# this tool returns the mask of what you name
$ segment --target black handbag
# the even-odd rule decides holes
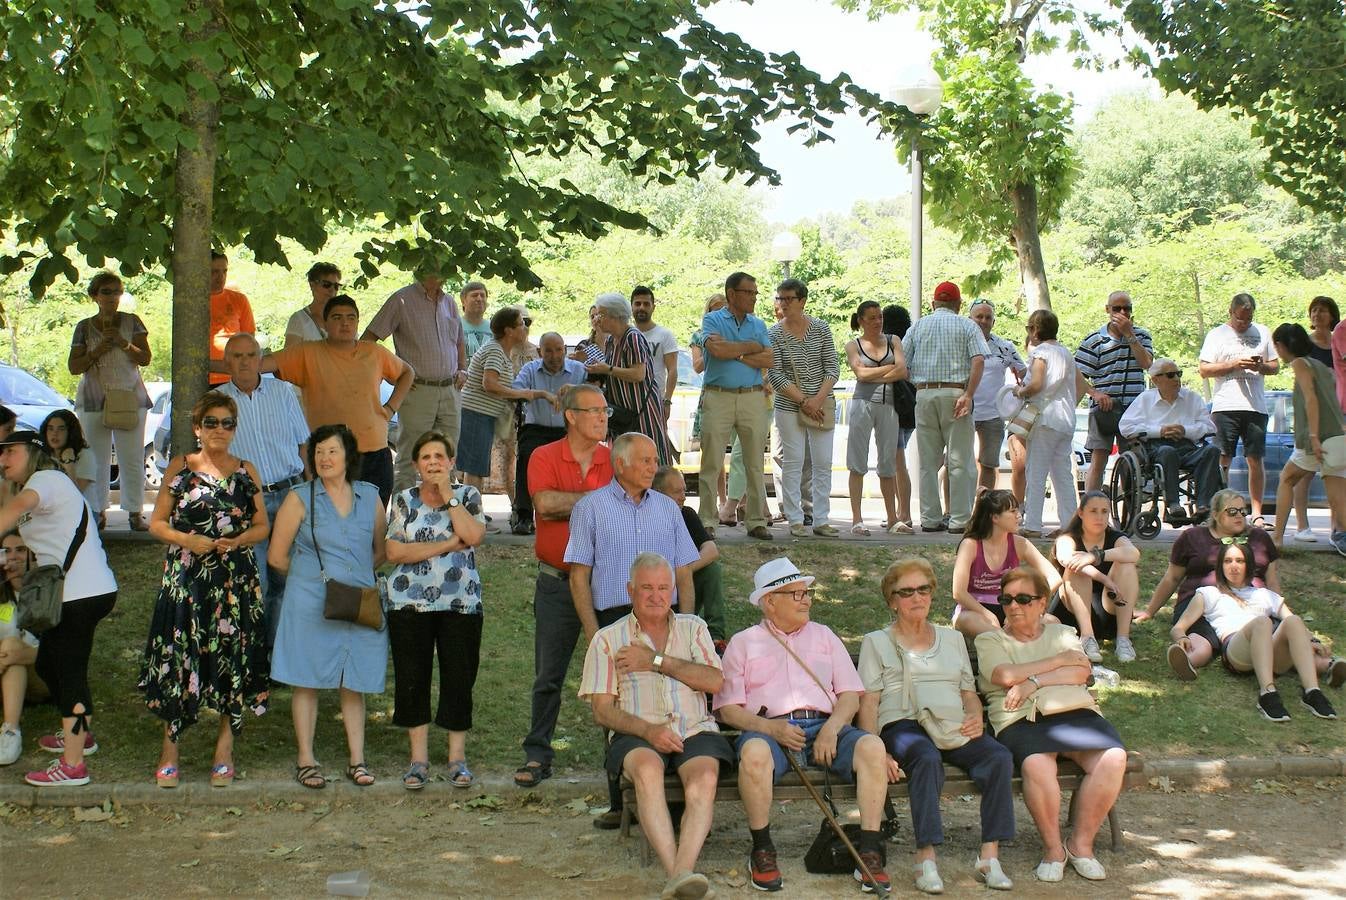
[[[17,627],[36,635],[56,627],[61,621],[63,598],[63,587],[65,576],[86,536],[89,518],[87,505],[81,501],[81,519],[62,565],[49,564],[29,570],[25,576],[15,599]]]
[[[825,817],[820,824],[819,830],[803,858],[806,871],[816,874],[848,874],[855,871],[855,863],[849,851]],[[891,799],[885,798],[883,819],[879,829],[882,840],[888,842],[898,833],[899,825]],[[843,830],[853,846],[859,846],[861,825],[854,823],[842,824]],[[823,796],[835,819],[838,813],[830,793],[830,781],[828,770],[824,769],[824,779]]]
[[[310,483],[310,500],[309,521],[312,540],[319,564],[321,577],[324,584],[324,618],[329,620],[344,621],[381,631],[386,627],[381,598],[377,587],[357,587],[329,578],[323,566],[314,523],[316,516],[316,479]]]

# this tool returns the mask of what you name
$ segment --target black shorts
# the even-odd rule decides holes
[[[702,732],[685,739],[683,750],[675,753],[660,753],[642,738],[627,734],[615,734],[609,745],[605,762],[605,769],[613,778],[621,776],[625,756],[635,749],[646,748],[656,752],[663,759],[666,773],[671,766],[675,770],[684,763],[699,757],[712,757],[720,761],[722,772],[734,764],[734,753],[725,738],[719,732]]]
[[[1116,617],[1107,611],[1103,602],[1103,585],[1097,582],[1093,582],[1094,589],[1091,593],[1090,617],[1094,636],[1099,640],[1115,639],[1117,635],[1117,626]],[[1048,612],[1057,617],[1062,624],[1078,629],[1078,622],[1074,614],[1061,599],[1059,591],[1053,594]]]
[[[1186,635],[1198,635],[1204,638],[1212,647],[1216,656],[1223,656],[1223,644],[1204,615],[1197,619],[1195,623],[1186,630]],[[1175,606],[1173,617],[1175,623],[1181,618],[1191,601],[1191,596],[1185,600],[1178,602]]]
[[[1231,457],[1235,455],[1238,443],[1242,439],[1244,458],[1262,459],[1265,454],[1266,435],[1268,415],[1251,411],[1221,411],[1211,413],[1216,427],[1215,442],[1223,456]]]

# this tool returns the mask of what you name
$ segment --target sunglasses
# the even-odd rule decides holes
[[[202,423],[202,427],[207,430],[213,430],[222,428],[228,431],[234,431],[237,426],[237,419],[233,417],[228,417],[220,418],[213,416],[208,416],[203,418]]]
[[[321,279],[316,282],[321,288],[332,290],[341,290],[344,286],[343,282]]]
[[[1229,507],[1223,509],[1223,513],[1227,515],[1243,517],[1249,515],[1249,510],[1245,507]]]
[[[1181,379],[1183,374],[1182,370],[1179,369],[1174,371],[1157,373],[1154,377],[1158,378]]]
[[[526,327],[530,327],[533,323],[533,319],[529,317],[523,317],[522,320],[522,324]]]
[[[1226,545],[1238,545],[1240,546],[1248,544],[1248,537],[1245,535],[1238,535],[1234,536],[1221,537],[1221,544]]]
[[[1126,305],[1124,306],[1112,306],[1110,311],[1117,312],[1124,312],[1130,314],[1134,308],[1130,305]]]
[[[908,599],[917,594],[924,596],[931,596],[934,588],[931,583],[926,583],[917,586],[905,588],[898,588],[894,589],[890,592],[890,596],[895,596],[904,599]]]
[[[1028,605],[1041,598],[1030,594],[1021,593],[1012,595],[1004,594],[999,595],[998,599],[1001,606],[1007,606],[1012,603],[1023,605]]]

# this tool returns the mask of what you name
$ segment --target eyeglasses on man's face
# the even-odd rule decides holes
[[[1128,315],[1132,314],[1133,306],[1129,304],[1125,305],[1114,305],[1109,308],[1113,312],[1124,313]]]
[[[796,603],[812,602],[814,598],[814,591],[811,589],[799,589],[795,590],[777,590],[772,592],[772,596],[787,598]]]
[[[614,411],[612,407],[608,406],[596,406],[594,407],[583,407],[573,408],[574,412],[589,414],[601,414],[605,417],[610,417]]]
[[[1182,369],[1180,369],[1176,370],[1156,373],[1154,377],[1159,378],[1166,378],[1176,380],[1180,380],[1183,375]]]

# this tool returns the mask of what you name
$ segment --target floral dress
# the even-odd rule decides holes
[[[177,546],[168,548],[160,591],[154,609],[139,682],[150,710],[169,725],[169,738],[176,741],[183,730],[197,721],[203,706],[228,717],[234,733],[241,728],[246,708],[260,716],[266,709],[269,669],[263,624],[263,605],[255,553],[252,547],[201,556]],[[179,531],[215,538],[234,536],[249,528],[258,487],[242,465],[223,481],[204,473],[184,469],[167,486],[175,498],[169,525]]]

